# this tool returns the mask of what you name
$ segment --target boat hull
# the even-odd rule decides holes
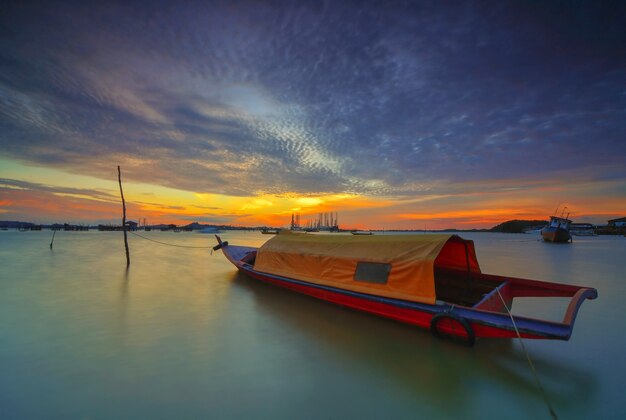
[[[542,229],[541,234],[543,240],[547,242],[564,243],[571,241],[571,235],[567,229],[551,227],[546,228]]]
[[[240,268],[240,271],[253,278],[269,284],[335,304],[425,329],[429,329],[434,316],[441,313],[449,313],[450,307],[446,305],[424,305],[406,302],[392,302],[392,300],[373,296],[365,297],[353,292],[336,290],[326,287],[320,287],[316,285],[284,280],[272,275],[262,274],[246,268]],[[507,329],[476,321],[469,322],[474,338],[512,338],[517,336],[512,325]],[[450,325],[443,330],[448,335],[457,336],[465,341],[469,335],[459,326]],[[523,338],[546,339],[559,339],[558,333],[554,335],[525,332],[519,332]],[[457,308],[454,313],[462,312],[461,308]]]

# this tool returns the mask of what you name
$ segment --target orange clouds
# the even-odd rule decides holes
[[[26,190],[12,190],[11,195],[11,200],[2,200],[3,212],[13,215],[15,219],[27,221],[64,221],[81,222],[91,220],[108,220],[119,211],[114,204],[92,199],[86,198],[55,194],[50,192]],[[114,209],[118,211],[114,213]]]

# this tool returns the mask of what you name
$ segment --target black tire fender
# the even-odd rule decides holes
[[[468,347],[472,347],[475,343],[475,334],[470,324],[466,319],[451,313],[447,312],[439,313],[433,316],[430,325],[430,330],[433,335],[438,338],[447,338],[452,340],[461,342],[468,346]],[[458,337],[440,333],[438,326],[440,321],[447,318],[455,321],[461,325],[464,329],[467,335],[467,339],[463,339]]]

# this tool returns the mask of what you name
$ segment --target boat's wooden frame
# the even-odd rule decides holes
[[[457,270],[437,269],[436,276],[457,281],[461,278],[478,285],[475,293],[481,285],[491,285],[477,301],[468,303],[452,303],[438,300],[435,304],[429,304],[384,297],[337,288],[260,272],[255,270],[253,266],[257,248],[230,245],[217,235],[218,244],[214,249],[221,249],[228,260],[242,272],[255,279],[329,302],[431,330],[437,336],[443,335],[458,338],[471,345],[476,338],[516,338],[518,333],[523,338],[568,340],[571,335],[578,310],[584,300],[597,298],[597,292],[594,288],[478,273],[471,273],[471,278],[468,278],[469,273]],[[558,322],[511,315],[504,306],[511,307],[514,297],[571,297],[562,322]],[[445,286],[457,302],[464,293]]]

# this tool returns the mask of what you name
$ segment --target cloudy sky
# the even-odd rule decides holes
[[[301,211],[303,220],[321,211],[337,211],[344,227],[399,228],[487,227],[514,218],[547,218],[559,204],[567,207],[575,221],[605,222],[626,215],[626,5],[620,1],[431,1],[397,2],[337,1],[59,2],[8,1],[0,5],[0,220],[104,222],[120,219],[116,165],[121,166],[131,218],[157,223],[193,221],[249,225],[289,223],[291,211]]]

